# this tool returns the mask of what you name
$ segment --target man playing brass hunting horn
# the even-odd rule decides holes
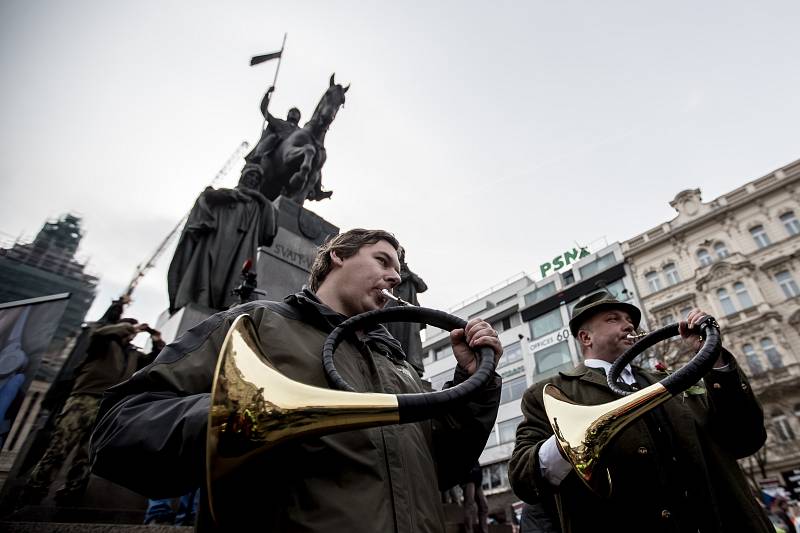
[[[509,466],[509,478],[515,494],[531,504],[556,504],[563,533],[604,532],[626,533],[641,532],[721,533],[774,531],[747,484],[736,460],[755,453],[766,440],[762,411],[734,357],[725,348],[701,383],[644,414],[618,435],[605,450],[611,488],[610,495],[599,495],[584,484],[561,454],[543,406],[543,382],[530,388],[523,397],[522,408],[524,419],[517,431],[516,444]],[[573,402],[583,405],[600,405],[619,399],[607,385],[606,373],[613,362],[631,346],[642,315],[638,307],[617,300],[605,291],[584,297],[575,305],[569,327],[583,352],[585,362],[548,380]],[[628,390],[637,390],[658,382],[663,377],[628,364],[620,376]],[[695,308],[677,330],[695,352],[701,347],[701,338],[692,327],[702,323],[706,314]]]
[[[381,291],[399,284],[402,250],[394,236],[384,231],[355,229],[335,237],[320,248],[310,274],[310,287],[279,302],[256,301],[214,315],[165,348],[155,362],[109,393],[103,404],[93,439],[94,472],[152,498],[178,496],[204,483],[206,430],[214,369],[227,330],[237,316],[247,312],[252,318],[265,354],[281,374],[298,382],[325,389],[330,388],[320,356],[327,335],[346,318],[383,307],[388,297]],[[254,458],[238,471],[224,490],[214,491],[236,510],[231,523],[216,525],[224,531],[307,532],[444,532],[444,521],[439,489],[454,485],[470,470],[482,451],[495,420],[499,404],[501,381],[496,375],[465,402],[437,418],[420,422],[346,431],[289,442]],[[416,371],[407,363],[399,343],[380,324],[347,337],[336,352],[336,364],[341,375],[357,392],[418,393],[426,391]],[[471,348],[489,348],[497,359],[503,351],[496,333],[484,320],[474,319],[450,335],[458,365],[453,376],[454,385],[465,381],[478,366]],[[198,530],[213,527],[203,507],[198,516]]]

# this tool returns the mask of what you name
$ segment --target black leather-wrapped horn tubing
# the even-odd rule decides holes
[[[707,316],[697,327],[702,331],[701,335],[705,340],[703,345],[694,357],[682,368],[660,381],[671,395],[677,395],[691,387],[706,375],[712,368],[720,353],[721,347],[721,338],[718,324],[713,317]],[[621,397],[632,393],[620,388],[618,384],[619,377],[624,367],[640,354],[656,344],[679,334],[678,324],[672,324],[652,332],[634,344],[613,363],[607,375],[608,384],[612,391]]]
[[[331,332],[324,343],[322,356],[324,369],[334,387],[340,390],[356,392],[341,376],[336,369],[334,361],[334,353],[337,347],[351,331],[386,322],[415,322],[429,325],[448,331],[465,327],[467,322],[460,318],[438,310],[414,306],[404,306],[374,310],[357,315],[346,320]],[[414,422],[428,419],[442,412],[446,405],[463,401],[476,391],[486,385],[493,375],[496,365],[493,349],[486,347],[481,347],[475,353],[479,361],[477,371],[465,381],[454,387],[440,391],[425,393],[397,394],[400,423]]]

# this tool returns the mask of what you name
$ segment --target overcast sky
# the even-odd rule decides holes
[[[261,121],[258,105],[274,74],[275,61],[249,68],[249,57],[279,49],[284,31],[289,35],[271,111],[280,116],[295,105],[309,118],[331,75],[352,88],[326,139],[328,158],[322,184],[335,192],[332,199],[305,205],[344,230],[357,226],[390,229],[407,248],[409,266],[425,279],[431,289],[420,297],[422,305],[444,309],[521,271],[537,273],[538,265],[578,243],[624,240],[675,216],[668,203],[682,189],[699,187],[707,201],[800,157],[800,39],[800,2],[653,2],[343,2],[65,1],[5,0],[0,5],[0,176],[3,201],[0,230],[6,236],[34,236],[45,220],[71,211],[82,216],[86,235],[79,252],[101,278],[97,300],[88,318],[97,318],[186,211],[240,142],[258,140]],[[128,314],[152,323],[167,305],[166,275],[171,249],[138,288]],[[234,186],[241,164],[220,185]]]

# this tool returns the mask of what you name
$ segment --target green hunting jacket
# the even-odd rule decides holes
[[[77,376],[71,392],[72,395],[85,394],[98,397],[103,395],[106,390],[130,378],[136,370],[153,361],[156,356],[164,346],[163,342],[155,342],[150,353],[145,354],[133,345],[125,342],[125,338],[136,333],[133,325],[123,322],[101,326],[93,331],[85,359],[76,371]]]
[[[711,371],[704,380],[704,386],[693,387],[692,393],[674,397],[624,430],[610,447],[607,457],[612,487],[611,497],[605,499],[590,492],[572,470],[558,487],[554,487],[540,474],[538,449],[553,433],[543,407],[543,383],[536,384],[525,393],[522,401],[523,421],[518,427],[515,446],[509,466],[509,478],[515,494],[526,502],[555,501],[560,510],[563,533],[581,533],[593,531],[636,532],[748,533],[774,531],[749,486],[736,460],[753,454],[764,444],[766,437],[762,411],[745,377],[730,354],[726,352],[733,368]],[[549,380],[576,403],[587,405],[602,404],[619,398],[609,389],[604,371],[586,367],[583,363]],[[665,374],[653,373],[634,367],[634,372],[647,384],[657,383]]]
[[[501,382],[499,376],[446,417],[418,423],[350,431],[289,443],[255,460],[234,476],[224,495],[240,511],[236,523],[225,524],[224,531],[327,532],[392,532],[405,533],[445,531],[439,488],[452,486],[470,470],[482,451],[495,420],[499,402]],[[318,302],[308,291],[288,297],[285,303],[255,301],[212,316],[163,350],[156,361],[110,392],[103,402],[92,442],[93,472],[149,497],[176,497],[204,484],[205,444],[209,397],[216,360],[228,328],[236,316],[245,312],[253,318],[265,352],[278,370],[293,380],[319,387],[329,387],[321,362],[322,345],[331,329],[344,318]],[[411,393],[425,391],[422,381],[404,358],[398,344],[381,325],[364,338],[345,341],[335,354],[338,373],[359,392]],[[197,530],[214,530],[203,508]],[[456,369],[455,382],[466,380],[465,373]]]

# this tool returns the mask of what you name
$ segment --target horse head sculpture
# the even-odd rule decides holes
[[[349,88],[349,85],[345,87],[335,83],[335,72],[330,76],[329,86],[317,105],[311,118],[303,127],[307,127],[318,124],[326,131],[335,118],[339,108],[343,106],[345,102],[345,94]]]
[[[322,191],[321,180],[321,169],[327,159],[324,144],[325,136],[339,109],[345,102],[345,94],[349,88],[336,83],[335,74],[331,74],[329,85],[316,107],[311,119],[301,128],[297,128],[283,140],[271,154],[269,158],[269,164],[263,169],[263,178],[261,190],[268,199],[273,200],[280,194],[289,197],[301,206],[306,199],[320,200],[331,196],[331,191]]]

